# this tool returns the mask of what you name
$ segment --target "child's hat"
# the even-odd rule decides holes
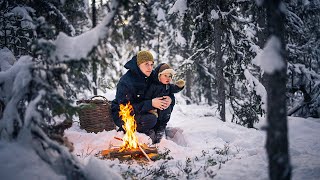
[[[167,64],[165,63],[161,65],[158,72],[158,76],[161,76],[159,75],[167,73],[172,75],[172,76],[176,74],[176,72]]]
[[[155,62],[154,61],[153,55],[148,51],[144,50],[143,51],[139,51],[137,55],[137,64],[138,66],[143,63],[149,61]]]

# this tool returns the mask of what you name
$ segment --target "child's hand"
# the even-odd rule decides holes
[[[181,79],[179,80],[175,83],[179,88],[183,88],[185,85],[185,81]]]

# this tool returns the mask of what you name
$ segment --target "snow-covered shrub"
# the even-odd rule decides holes
[[[320,117],[319,111],[320,103],[320,77],[315,71],[308,69],[305,65],[301,64],[288,64],[288,71],[289,79],[287,84],[288,94],[288,99],[289,97],[288,104],[289,109],[288,111],[288,115],[293,115],[303,117]]]

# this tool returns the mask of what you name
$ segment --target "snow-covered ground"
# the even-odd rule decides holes
[[[241,179],[245,180],[252,179],[268,179],[268,161],[265,149],[266,132],[261,130],[249,129],[230,122],[223,122],[218,119],[218,113],[215,107],[203,105],[186,105],[181,103],[175,106],[169,125],[172,128],[179,129],[174,138],[162,139],[160,143],[156,145],[162,153],[170,151],[168,155],[174,158],[169,160],[160,160],[142,165],[136,162],[121,162],[118,160],[102,160],[94,156],[97,152],[114,146],[121,145],[121,142],[113,138],[116,137],[122,137],[123,133],[114,130],[108,132],[104,131],[96,134],[87,132],[80,129],[76,122],[73,126],[64,133],[74,144],[75,149],[73,153],[83,164],[86,172],[90,179],[120,179],[121,177],[140,179],[152,179],[161,177],[164,179],[169,179],[173,178],[178,179],[226,179],[224,180]],[[292,179],[297,180],[305,179],[312,180],[316,180],[320,179],[320,140],[319,136],[320,128],[320,120],[289,117],[288,121],[289,127],[289,133],[290,149],[292,168]],[[13,179],[21,177],[24,179],[42,179],[48,177],[52,179],[62,179],[64,178],[50,171],[45,164],[35,157],[32,151],[26,149],[22,149],[18,144],[9,145],[0,143],[0,175],[6,179]],[[150,144],[151,140],[144,134],[137,133],[139,142]],[[263,118],[256,127],[262,127],[265,122]],[[20,169],[16,173],[9,175],[14,169]],[[4,159],[11,163],[3,163]],[[30,167],[28,164],[34,164]]]
[[[75,125],[65,133],[71,141],[74,142],[75,149],[73,153],[83,160],[81,161],[85,164],[93,159],[100,162],[101,170],[111,166],[113,171],[122,174],[129,172],[126,177],[130,177],[128,174],[132,173],[131,177],[152,179],[152,175],[148,174],[151,170],[160,171],[161,164],[167,167],[162,176],[165,174],[169,177],[175,176],[179,179],[183,178],[206,179],[212,178],[229,180],[234,179],[268,179],[268,162],[265,149],[266,132],[261,130],[249,129],[230,122],[223,122],[218,119],[218,113],[215,107],[203,105],[186,105],[182,103],[175,106],[170,122],[168,126],[180,130],[174,138],[163,139],[157,146],[161,152],[165,152],[169,149],[169,156],[174,158],[168,161],[162,160],[156,161],[143,166],[136,163],[131,164],[121,163],[117,160],[100,160],[93,155],[100,151],[115,146],[121,145],[121,142],[112,137],[122,137],[123,133],[114,131],[95,133],[87,133]],[[320,145],[319,134],[320,126],[319,119],[308,119],[289,117],[289,133],[291,161],[293,168],[293,179],[320,179]],[[151,140],[144,134],[137,133],[139,142],[150,144]],[[258,127],[264,126],[265,122],[263,118],[257,126]],[[178,96],[178,103],[182,101]]]

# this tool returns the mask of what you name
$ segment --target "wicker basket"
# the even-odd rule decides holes
[[[115,125],[112,118],[111,111],[111,104],[105,97],[101,96],[97,95],[99,96],[95,96],[88,100],[81,100],[77,101],[77,104],[81,104],[79,113],[80,125],[80,129],[84,129],[88,132],[92,132],[96,133],[105,130],[109,131],[115,129]],[[100,99],[96,98],[100,97]]]

